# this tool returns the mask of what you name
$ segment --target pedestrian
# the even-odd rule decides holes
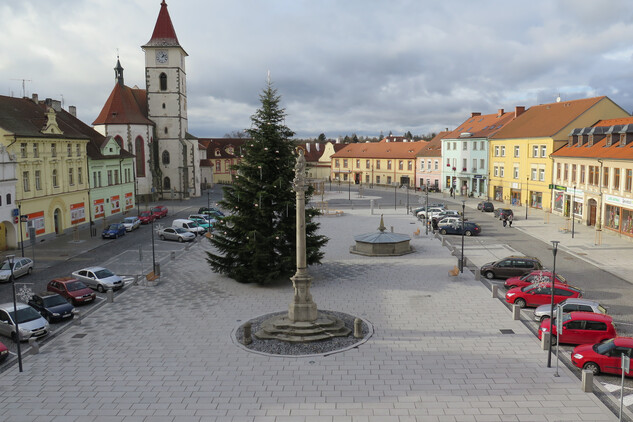
[[[449,192],[449,196],[452,197],[453,197],[453,188],[451,185]]]
[[[512,213],[511,215],[508,216],[508,223],[510,228],[512,227],[513,217]]]
[[[503,215],[502,220],[503,227],[506,227],[508,223],[508,217],[505,215]]]

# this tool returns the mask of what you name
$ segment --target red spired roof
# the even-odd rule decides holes
[[[167,8],[166,0],[163,0],[161,4],[161,8],[157,19],[151,39],[145,46],[180,46]]]
[[[146,97],[144,90],[132,89],[126,86],[116,83],[109,97],[99,115],[93,123],[93,125],[114,124],[133,124],[154,125],[154,123],[146,117],[145,107],[140,105],[138,101],[142,101]]]

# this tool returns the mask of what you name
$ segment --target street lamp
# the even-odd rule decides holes
[[[394,181],[393,183],[394,187],[394,210],[397,210],[397,182]]]
[[[548,355],[547,368],[551,367],[551,359],[553,336],[553,330],[554,308],[554,289],[556,277],[556,258],[559,241],[551,241],[552,245],[553,257],[553,266],[551,284],[551,296],[550,319],[550,340],[548,348]]]
[[[153,263],[152,270],[156,276],[158,274],[156,271],[155,251],[154,234],[154,221],[152,218],[151,223],[151,231],[152,251],[152,261]]]
[[[428,210],[429,206],[428,201],[429,185],[429,181],[427,178],[426,191],[426,200],[425,215],[428,215]],[[428,235],[429,223],[428,219],[427,218],[425,226],[426,228],[425,234]]]
[[[574,238],[575,228],[575,199],[576,185],[574,185],[574,190],[573,195],[571,208],[572,226],[572,239]]]
[[[22,222],[21,203],[18,203],[18,214],[19,212],[18,222],[20,230],[20,234],[21,252],[21,256],[24,257],[24,246],[23,235]]]
[[[348,176],[348,200],[352,201],[351,200],[351,174],[352,176],[351,170]]]
[[[462,231],[461,235],[462,239],[461,248],[460,272],[463,273],[464,261],[464,246],[465,224],[465,204],[466,200],[462,200]]]
[[[529,198],[529,177],[530,176],[526,177],[526,217],[526,221],[528,218]]]
[[[19,367],[19,372],[23,372],[22,359],[21,352],[19,323],[18,318],[17,305],[15,285],[15,279],[14,275],[13,270],[15,259],[15,255],[9,255],[6,257],[9,264],[11,273],[11,278],[13,297],[13,303],[14,307],[13,318],[15,325],[15,331],[16,335],[15,338],[17,345],[17,351]]]
[[[207,209],[210,210],[210,188],[207,188]]]

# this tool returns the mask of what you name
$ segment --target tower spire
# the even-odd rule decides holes
[[[115,69],[114,67],[115,73],[115,77],[117,81],[118,84],[122,86],[124,85],[123,70],[124,70],[121,65],[120,62],[118,54],[117,55],[117,63]]]

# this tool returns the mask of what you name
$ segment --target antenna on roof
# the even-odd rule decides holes
[[[22,87],[23,93],[22,97],[26,97],[25,90],[25,82],[31,82],[31,80],[25,79],[11,79],[13,80],[22,81]]]
[[[559,92],[558,95],[556,99],[556,102],[559,103],[561,102],[561,97]]]

